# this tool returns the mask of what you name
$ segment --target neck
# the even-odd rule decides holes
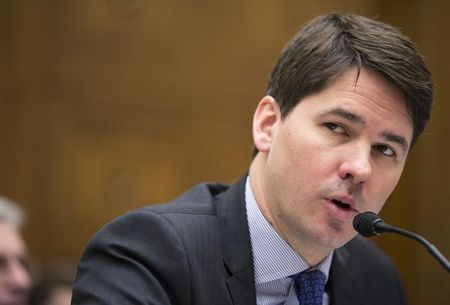
[[[258,207],[265,218],[274,229],[311,267],[316,265],[323,261],[324,258],[329,255],[331,249],[326,249],[318,245],[313,241],[306,240],[302,235],[282,228],[286,228],[283,223],[279,223],[274,219],[271,206],[271,194],[269,194],[266,186],[265,169],[266,154],[260,152],[256,155],[251,164],[249,172],[250,181],[253,193]]]

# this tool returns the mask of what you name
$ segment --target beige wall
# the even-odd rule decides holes
[[[317,15],[332,11],[353,12],[371,17],[376,16],[399,27],[419,45],[434,75],[437,85],[433,119],[411,156],[402,181],[383,212],[386,221],[420,232],[438,246],[446,256],[450,256],[450,195],[449,126],[446,121],[450,115],[450,78],[446,76],[450,71],[450,22],[448,1],[348,1],[238,0],[222,1],[146,0],[20,1],[0,1],[0,169],[0,192],[22,203],[29,215],[25,234],[34,256],[43,261],[65,258],[76,262],[91,235],[102,225],[125,211],[148,203],[166,201],[197,182],[207,180],[232,181],[244,173],[249,165],[251,144],[250,127],[252,111],[263,94],[267,78],[281,48],[303,23]],[[386,235],[376,240],[391,255],[401,271],[412,304],[446,304],[450,296],[449,276],[418,244],[400,237]]]

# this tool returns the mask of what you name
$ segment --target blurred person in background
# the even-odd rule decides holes
[[[75,267],[67,264],[57,264],[55,263],[48,266],[45,266],[35,280],[35,284],[31,292],[29,305],[70,305],[72,293],[72,287],[75,275]]]
[[[0,305],[23,305],[28,304],[29,294],[32,283],[32,279],[28,269],[27,260],[27,248],[21,234],[20,230],[23,220],[22,211],[17,205],[7,198],[0,196]]]

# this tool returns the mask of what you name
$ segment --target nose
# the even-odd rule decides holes
[[[8,268],[6,278],[7,276],[9,286],[12,290],[17,291],[27,292],[30,288],[31,284],[31,277],[23,262],[19,259],[15,259],[10,261]]]
[[[368,180],[372,173],[371,155],[370,150],[360,149],[353,149],[347,153],[343,161],[340,165],[339,170],[339,174],[342,180],[352,180],[353,183],[358,184],[363,183]]]

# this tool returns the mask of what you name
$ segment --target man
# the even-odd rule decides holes
[[[22,221],[22,217],[20,209],[13,203],[4,197],[0,197],[0,305],[24,305],[28,304],[28,297],[31,286],[31,278],[26,265],[26,247],[22,239],[19,231]]]
[[[389,259],[352,229],[352,219],[358,212],[371,211],[378,213],[400,178],[408,153],[429,120],[433,86],[431,76],[412,43],[391,26],[359,16],[332,14],[315,19],[299,32],[283,51],[271,75],[266,96],[259,102],[253,118],[253,136],[255,151],[248,175],[233,185],[205,184],[199,185],[168,204],[148,207],[129,213],[103,228],[90,242],[80,262],[72,304],[191,304],[195,305],[308,304],[352,305],[357,304],[406,304],[399,278]]]

